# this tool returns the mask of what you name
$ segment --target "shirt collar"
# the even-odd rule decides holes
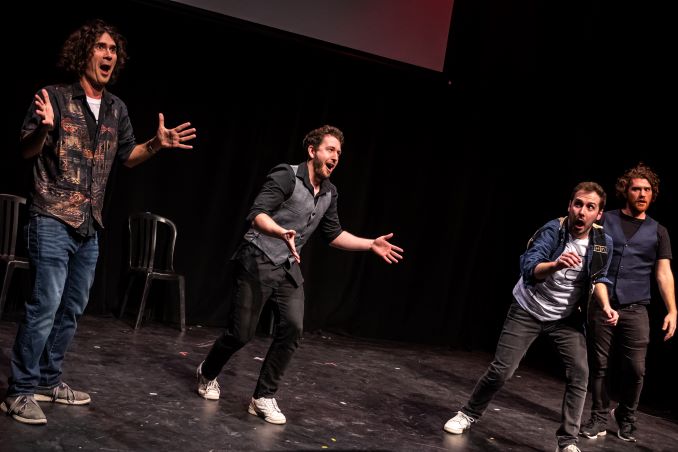
[[[310,180],[310,178],[308,170],[307,161],[303,161],[305,162],[299,164],[296,176],[302,180],[306,188],[312,193],[314,193],[314,190]],[[320,185],[320,189],[318,195],[319,196],[330,190],[331,185],[328,179],[323,179]]]
[[[72,88],[73,98],[78,98],[85,99],[86,95],[79,81],[77,81],[71,85]],[[114,98],[110,94],[107,89],[104,89],[102,97],[102,104],[112,104]]]

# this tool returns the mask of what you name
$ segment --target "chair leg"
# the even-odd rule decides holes
[[[127,286],[120,309],[118,318],[122,319],[124,315],[126,306],[128,301],[129,293],[132,287],[135,278],[135,274],[134,273],[130,273],[128,277],[129,279]]]
[[[12,263],[8,263],[6,269],[2,287],[0,294],[0,318],[3,312],[7,294],[9,290],[9,286],[11,282],[11,278],[13,273],[14,266]]]
[[[136,322],[134,328],[135,330],[139,328],[144,311],[145,310],[146,300],[149,292],[152,279],[149,274],[146,274],[144,283],[144,287],[141,300],[137,317]]]
[[[178,279],[179,291],[179,300],[180,328],[181,332],[184,332],[186,327],[185,324],[185,318],[186,314],[185,309],[185,282],[184,277],[180,275]]]

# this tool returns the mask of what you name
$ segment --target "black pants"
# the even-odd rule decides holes
[[[588,377],[587,355],[585,338],[580,328],[576,327],[577,322],[571,319],[543,322],[534,318],[514,300],[507,315],[499,340],[494,359],[485,373],[477,383],[472,395],[461,411],[476,419],[480,418],[495,395],[513,375],[530,346],[539,335],[544,334],[550,338],[557,350],[565,367],[566,388],[561,409],[561,424],[556,433],[558,443],[561,448],[577,442],[582,411],[584,407]]]
[[[609,394],[608,363],[609,357],[613,349],[617,346],[620,352],[621,370],[621,383],[619,405],[615,413],[618,419],[630,423],[635,423],[635,412],[637,408],[642,388],[645,371],[645,362],[650,330],[648,313],[645,305],[637,304],[622,306],[616,309],[620,315],[616,326],[605,325],[605,315],[598,305],[594,304],[590,307],[589,314],[591,373],[591,385],[590,390],[592,397],[591,417],[595,420],[602,422],[606,422],[610,405]]]
[[[222,335],[216,340],[202,366],[203,376],[211,380],[217,377],[231,356],[254,337],[261,312],[265,304],[269,299],[274,302],[277,321],[273,341],[264,360],[253,396],[257,398],[264,397],[272,397],[275,393],[294,352],[298,348],[303,326],[304,296],[301,274],[297,264],[276,266],[259,252],[256,256],[248,257],[238,262],[236,272],[236,285],[227,327]]]

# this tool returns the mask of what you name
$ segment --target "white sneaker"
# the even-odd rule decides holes
[[[444,430],[449,433],[456,434],[461,434],[465,430],[469,429],[472,423],[476,420],[460,411],[454,417],[447,421],[444,427]]]
[[[204,398],[210,400],[218,400],[220,396],[220,388],[216,378],[213,380],[209,380],[204,377],[201,370],[203,362],[198,367],[196,372],[196,376],[198,381],[198,394]]]
[[[563,448],[558,447],[556,448],[556,452],[581,452],[577,445],[573,444],[570,444]]]
[[[274,424],[286,424],[286,418],[277,405],[275,398],[266,398],[262,397],[257,399],[252,398],[248,408],[249,413],[256,416],[263,417],[265,421]]]

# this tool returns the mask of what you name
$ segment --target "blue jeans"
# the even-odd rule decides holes
[[[75,333],[78,319],[86,307],[94,277],[99,250],[97,236],[84,238],[75,234],[71,228],[49,216],[33,215],[25,228],[33,289],[31,299],[26,305],[24,318],[19,327],[12,352],[8,395],[33,394],[36,387],[54,387],[60,383],[63,359]]]
[[[470,398],[461,411],[467,415],[476,419],[480,418],[494,396],[513,375],[532,342],[542,333],[547,335],[553,342],[559,353],[565,367],[566,388],[561,411],[561,424],[556,434],[560,448],[577,442],[582,412],[584,407],[588,378],[586,341],[581,329],[573,317],[563,320],[543,322],[534,318],[514,300],[507,315],[498,343],[494,359],[485,373],[478,382]]]

